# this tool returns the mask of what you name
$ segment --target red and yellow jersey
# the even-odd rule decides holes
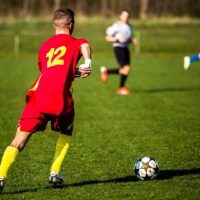
[[[73,108],[73,100],[71,92],[71,88],[75,75],[76,70],[76,66],[82,54],[81,52],[80,45],[88,42],[84,39],[76,39],[70,35],[64,34],[57,34],[48,39],[40,48],[38,58],[38,64],[40,72],[39,76],[28,92],[26,98],[28,100],[32,100],[39,111],[45,113],[49,114],[58,115],[62,112],[70,112]]]

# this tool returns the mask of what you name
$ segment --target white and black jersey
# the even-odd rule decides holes
[[[113,46],[116,47],[125,47],[127,48],[131,41],[132,37],[132,32],[133,28],[132,25],[123,23],[124,22],[119,21],[115,23],[111,26],[107,28],[106,33],[108,35],[112,36],[116,38],[116,42],[113,43]],[[125,43],[121,43],[117,40],[121,37],[125,38]]]

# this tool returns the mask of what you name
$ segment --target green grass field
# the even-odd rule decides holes
[[[7,199],[12,200],[18,199],[37,200],[87,200],[119,200],[124,199],[129,200],[152,199],[191,200],[199,199],[200,185],[200,62],[192,64],[188,71],[183,71],[183,56],[198,53],[200,45],[199,35],[200,31],[200,22],[177,24],[141,24],[137,21],[135,29],[141,34],[141,51],[138,55],[132,46],[132,71],[128,79],[127,86],[131,91],[131,95],[126,97],[116,95],[119,79],[118,77],[110,76],[106,84],[101,83],[99,75],[99,66],[105,65],[111,68],[117,65],[113,54],[111,45],[104,41],[104,32],[107,25],[100,21],[77,24],[75,35],[81,37],[86,37],[91,42],[93,50],[93,75],[87,79],[76,79],[74,88],[75,108],[76,108],[75,127],[71,147],[62,168],[62,173],[65,178],[65,187],[61,189],[51,188],[48,184],[49,170],[54,152],[54,146],[58,135],[49,128],[43,133],[38,133],[34,135],[10,171],[4,191],[0,196],[1,200]],[[1,23],[0,28],[0,106],[0,159],[4,150],[14,136],[18,119],[24,105],[24,95],[34,80],[38,72],[37,67],[37,50],[42,41],[52,33],[51,26],[46,23],[28,23],[22,21],[12,24]],[[157,179],[150,181],[138,181],[134,175],[133,170],[134,162],[140,157],[145,155],[154,156],[160,165],[160,173]],[[13,32],[21,31],[20,55],[13,54]]]

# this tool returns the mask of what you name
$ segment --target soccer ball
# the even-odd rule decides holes
[[[153,179],[158,176],[159,170],[158,162],[153,158],[148,156],[144,156],[146,157],[143,157],[137,160],[134,166],[134,171],[138,179],[142,180]]]

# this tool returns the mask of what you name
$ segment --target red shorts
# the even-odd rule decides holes
[[[42,113],[37,110],[34,104],[30,101],[29,101],[24,108],[22,115],[18,123],[18,127],[20,130],[21,131],[28,132],[32,133],[45,130],[48,122],[49,120],[51,123],[51,129],[55,131],[60,132],[67,135],[72,135],[73,127],[74,116],[74,112],[66,113],[62,113],[62,114],[58,116]]]

